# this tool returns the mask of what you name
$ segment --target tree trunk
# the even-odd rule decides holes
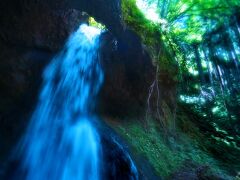
[[[203,86],[205,84],[205,80],[202,66],[201,61],[200,54],[198,48],[198,46],[197,45],[193,45],[194,50],[195,58],[197,65],[198,70],[201,84]]]

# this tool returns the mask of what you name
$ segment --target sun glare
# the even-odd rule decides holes
[[[161,20],[157,12],[157,8],[155,4],[153,4],[149,5],[145,0],[137,0],[136,3],[137,7],[143,12],[147,19],[148,19],[154,22],[160,22]]]

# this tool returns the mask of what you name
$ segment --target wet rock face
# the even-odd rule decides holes
[[[150,84],[153,80],[155,71],[150,58],[146,51],[142,47],[139,38],[135,34],[130,31],[126,31],[123,39],[117,39],[113,37],[110,33],[106,33],[102,35],[101,40],[101,63],[104,70],[105,75],[105,79],[104,83],[103,88],[100,95],[100,103],[99,107],[103,113],[107,114],[120,116],[129,115],[142,115],[145,111],[147,101],[148,91]]]
[[[121,34],[123,30],[122,20],[121,13],[121,0],[41,0],[42,3],[43,1],[46,5],[47,3],[51,8],[56,9],[77,9],[77,10],[86,12],[91,16],[92,16],[98,21],[105,25],[115,36],[117,36]]]
[[[0,54],[0,65],[4,70],[5,65],[12,68],[6,73],[2,72],[0,86],[7,91],[11,92],[19,98],[23,97],[26,92],[28,92],[28,87],[35,86],[30,82],[28,77],[33,77],[30,63],[41,64],[45,64],[40,60],[36,61],[37,55],[26,60],[26,54],[34,54],[36,50],[45,53],[56,53],[63,45],[69,35],[78,27],[81,22],[87,22],[88,14],[81,12],[83,10],[105,24],[111,32],[118,39],[116,42],[114,37],[109,35],[103,38],[102,64],[104,68],[106,81],[101,95],[101,99],[104,103],[101,104],[101,110],[119,114],[123,114],[127,111],[137,113],[141,110],[137,106],[143,108],[146,103],[146,94],[148,90],[150,79],[152,79],[152,69],[151,61],[146,52],[142,49],[140,40],[134,33],[128,30],[124,30],[121,21],[121,9],[120,0],[47,0],[37,0],[27,1],[14,0],[10,1],[0,1],[0,43],[4,49]],[[4,95],[8,99],[12,101],[12,95]],[[38,71],[38,76],[41,77],[41,67]],[[39,57],[47,62],[49,58]],[[17,49],[18,53],[10,51],[15,51]],[[21,67],[20,72],[17,67]],[[10,86],[8,80],[12,82]]]
[[[7,153],[9,153],[9,149],[12,145],[16,143],[21,134],[24,130],[28,122],[29,114],[34,107],[35,101],[37,97],[37,93],[40,87],[41,83],[41,75],[43,67],[52,56],[52,54],[48,52],[37,50],[24,50],[20,48],[6,47],[0,45],[1,50],[0,57],[0,125],[0,162],[3,162],[2,159],[5,158]]]
[[[105,127],[105,128],[100,130],[101,141],[102,149],[102,155],[103,155],[101,163],[101,168],[102,176],[103,178],[108,180],[117,179],[121,180],[122,179],[131,179],[135,180],[138,179],[138,173],[135,165],[128,152],[128,150],[124,144],[120,140],[111,130]]]
[[[18,46],[23,47],[31,47],[44,49],[52,51],[55,51],[60,49],[71,32],[72,32],[78,27],[80,23],[87,20],[87,16],[79,11],[73,9],[61,10],[52,11],[46,4],[40,3],[30,3],[24,4],[24,3],[17,5],[16,0],[15,4],[11,4],[7,1],[5,5],[0,4],[0,8],[2,8],[0,14],[0,23],[1,27],[0,34],[0,39],[6,44]]]
[[[32,23],[31,19],[39,23],[45,27],[48,23],[52,12],[54,13],[61,14],[66,17],[65,13],[72,9],[74,9],[79,12],[87,12],[89,15],[94,17],[98,21],[105,25],[115,36],[120,34],[123,30],[122,20],[121,13],[121,0],[13,0],[9,1],[5,0],[0,1],[0,15],[5,19],[4,14],[9,14],[9,12],[13,12],[13,16],[17,18],[22,15],[31,12],[32,17],[28,16],[28,22]],[[63,23],[60,21],[54,21],[59,27],[59,31],[61,28]],[[39,17],[43,17],[44,15],[46,17],[42,21],[38,21]],[[73,22],[73,19],[64,19],[69,22]],[[16,24],[9,23],[9,27],[13,26]],[[26,24],[27,26],[31,26],[31,24]],[[69,25],[65,27],[69,29]]]

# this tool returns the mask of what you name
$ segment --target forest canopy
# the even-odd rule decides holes
[[[178,87],[179,106],[184,108],[188,112],[198,117],[196,121],[209,135],[219,145],[215,148],[223,147],[233,149],[238,153],[240,149],[240,125],[240,73],[240,1],[238,0],[131,0],[123,2],[122,8],[125,21],[130,27],[139,34],[150,53],[154,62],[157,66],[157,73],[167,72],[172,74],[173,81],[177,81]],[[177,64],[178,70],[172,67]]]

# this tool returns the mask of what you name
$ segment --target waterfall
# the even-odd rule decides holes
[[[85,25],[81,25],[77,31],[69,38],[64,48],[52,61],[44,71],[43,80],[43,85],[37,106],[32,116],[30,124],[23,141],[23,148],[24,150],[22,166],[26,173],[26,179],[33,180],[41,180],[45,179],[54,180],[66,180],[70,179],[83,180],[96,180],[100,179],[99,171],[99,164],[101,157],[100,137],[94,128],[92,122],[95,105],[95,98],[98,93],[103,80],[103,73],[100,66],[98,58],[98,37],[101,32],[99,29]]]

